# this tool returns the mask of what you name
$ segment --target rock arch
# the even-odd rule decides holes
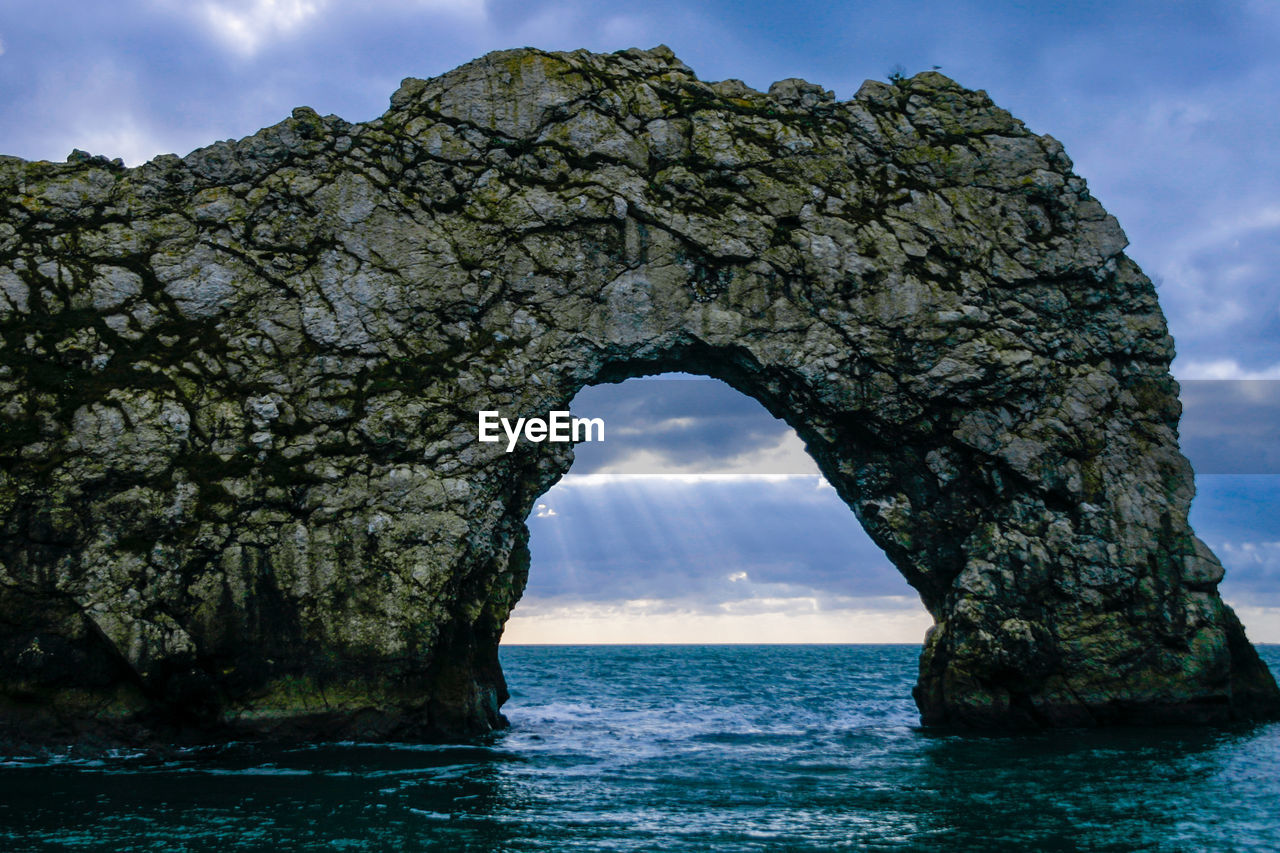
[[[140,738],[174,724],[279,736],[410,737],[479,732],[500,724],[505,690],[495,648],[528,570],[524,517],[572,460],[568,444],[524,444],[514,453],[475,440],[478,409],[532,415],[563,407],[583,385],[676,368],[716,376],[755,398],[796,428],[832,484],[920,594],[937,621],[925,644],[916,696],[925,722],[991,727],[1160,721],[1211,722],[1276,714],[1280,693],[1216,590],[1222,567],[1186,524],[1193,474],[1177,447],[1178,390],[1167,369],[1174,350],[1151,284],[1122,252],[1126,240],[1051,137],[1035,135],[985,97],[932,72],[890,84],[868,82],[847,102],[798,79],[757,92],[736,81],[702,83],[665,48],[608,55],[496,52],[434,80],[405,80],[382,118],[355,125],[305,109],[254,136],[129,168],[75,151],[66,164],[0,160],[0,377],[4,465],[0,472],[0,690],[9,731]]]

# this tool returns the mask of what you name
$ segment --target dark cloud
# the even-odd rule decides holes
[[[1280,474],[1280,380],[1185,380],[1180,383],[1183,412],[1180,428],[1180,445],[1199,475],[1234,474]]]
[[[772,449],[794,431],[752,399],[721,382],[708,379],[678,380],[659,379],[586,387],[571,404],[575,415],[605,419],[606,442],[578,445],[573,475],[588,475],[643,455],[655,475],[676,470],[720,470]],[[1180,425],[1180,444],[1198,474],[1280,474],[1280,380],[1185,380],[1180,383],[1183,413]],[[768,473],[809,473],[811,469],[781,471],[771,468]]]
[[[703,470],[717,470],[748,454],[774,448],[793,431],[785,423],[769,414],[760,403],[715,379],[653,379],[587,387],[570,404],[575,416],[604,419],[606,426],[605,442],[577,445],[573,475],[589,475],[644,453],[653,461],[652,474],[679,467],[695,466]]]

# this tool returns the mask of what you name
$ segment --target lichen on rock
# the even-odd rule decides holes
[[[1123,253],[1125,235],[1074,173],[1061,145],[938,73],[864,86],[847,102],[804,80],[782,80],[763,94],[738,81],[702,82],[666,48],[602,55],[521,50],[493,53],[433,80],[404,80],[383,117],[357,125],[304,108],[258,134],[130,168],[78,152],[62,164],[0,158],[0,711],[10,739],[212,736],[419,738],[478,733],[499,725],[506,693],[496,646],[530,569],[524,518],[573,460],[568,445],[521,443],[513,453],[475,439],[478,410],[545,416],[589,384],[674,369],[721,377],[794,426],[826,476],[934,614],[915,694],[925,722],[998,728],[1154,721],[1209,722],[1275,715],[1280,693],[1216,589],[1222,566],[1187,524],[1193,476],[1177,445],[1178,389],[1167,370],[1174,351],[1151,283]]]

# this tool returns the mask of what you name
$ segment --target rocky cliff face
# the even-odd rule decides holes
[[[496,643],[528,573],[525,519],[533,503],[572,463],[569,445],[522,443],[514,454],[475,439],[478,409],[528,416],[562,408],[583,385],[676,368],[716,376],[755,397],[796,428],[826,475],[934,613],[915,694],[925,721],[986,727],[1223,720],[1276,713],[1277,687],[1215,589],[1223,569],[1187,526],[1192,474],[1177,446],[1178,391],[1167,370],[1174,350],[1150,283],[1122,252],[1126,240],[1051,137],[1035,135],[986,97],[930,72],[890,85],[868,81],[849,102],[797,79],[757,92],[734,80],[705,84],[664,48],[607,55],[520,50],[492,54],[434,80],[405,80],[384,117],[356,126],[305,108],[258,134],[130,169],[77,152],[64,164],[0,159],[0,706],[10,739],[172,737],[173,732],[411,738],[481,732],[499,724],[505,692]]]

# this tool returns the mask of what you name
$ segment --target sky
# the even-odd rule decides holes
[[[522,46],[606,51],[664,43],[706,80],[738,78],[761,90],[779,78],[804,77],[849,98],[864,80],[933,68],[991,96],[1035,131],[1059,138],[1095,196],[1119,219],[1131,242],[1127,251],[1155,281],[1180,353],[1172,368],[1179,380],[1280,380],[1280,107],[1280,2],[806,2],[661,2],[438,0],[6,0],[0,7],[0,154],[61,161],[74,147],[137,164],[163,152],[184,153],[219,139],[246,136],[304,105],[357,122],[380,115],[403,76],[435,76],[490,50]],[[534,557],[529,588],[508,629],[508,642],[920,641],[930,621],[909,589],[808,462],[795,435],[750,400],[707,379],[690,401],[674,379],[622,393],[645,417],[619,421],[609,450],[583,448],[572,474],[544,496],[530,521]],[[1228,566],[1222,594],[1237,607],[1253,639],[1280,643],[1280,487],[1269,401],[1223,416],[1242,397],[1269,396],[1270,383],[1187,383],[1188,452],[1199,471],[1192,523]],[[696,403],[677,418],[662,414],[663,401]],[[574,405],[615,405],[599,395]]]

